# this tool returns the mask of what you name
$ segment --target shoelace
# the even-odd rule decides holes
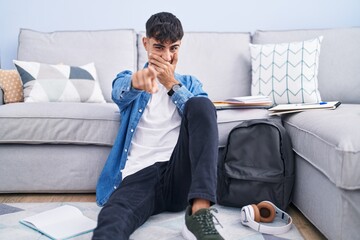
[[[220,225],[222,228],[222,226],[219,221],[216,217],[211,211],[218,213],[217,209],[213,208],[210,208],[206,210],[206,214],[196,215],[194,217],[200,224],[202,231],[204,234],[205,235],[211,235],[218,234],[217,230],[216,230],[213,218],[217,221],[216,225]]]

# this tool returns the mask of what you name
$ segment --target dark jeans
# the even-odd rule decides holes
[[[131,234],[151,216],[166,211],[182,211],[191,203],[193,199],[199,198],[208,200],[212,203],[216,202],[217,171],[218,148],[218,131],[216,117],[216,111],[213,105],[209,99],[202,97],[193,97],[186,103],[180,130],[179,138],[169,161],[165,162],[158,162],[150,166],[124,178],[119,187],[114,191],[109,200],[101,210],[98,219],[98,225],[94,232],[93,239],[107,239],[112,240],[119,239],[123,240],[128,239]]]

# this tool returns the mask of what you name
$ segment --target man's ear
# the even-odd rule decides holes
[[[149,42],[147,37],[143,37],[142,39],[143,45],[146,51],[148,51],[148,46]]]

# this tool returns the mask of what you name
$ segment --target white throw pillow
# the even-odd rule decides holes
[[[72,66],[60,64],[56,65],[52,65],[43,63],[20,61],[14,60],[14,64],[22,80],[24,88],[24,102],[80,102],[101,103],[105,102],[100,86],[98,82],[97,75],[94,63],[90,63],[82,66]]]
[[[252,61],[252,76],[251,95],[263,95],[268,96],[272,99],[274,104],[321,102],[320,93],[318,89],[318,72],[320,47],[323,36],[313,39],[301,42],[297,42],[274,44],[250,44],[251,57]]]

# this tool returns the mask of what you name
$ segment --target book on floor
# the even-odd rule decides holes
[[[331,101],[329,102],[309,103],[289,104],[280,104],[274,107],[268,109],[269,113],[269,115],[279,115],[284,114],[293,113],[310,110],[323,109],[335,109],[342,103],[338,101]]]
[[[258,95],[260,96],[249,96],[235,97],[224,100],[217,101],[213,101],[213,103],[218,110],[225,109],[235,109],[240,108],[244,109],[249,108],[270,108],[273,104],[271,100],[268,96],[264,96]]]
[[[50,210],[48,210],[40,213],[20,220],[20,224],[21,223],[31,228],[44,234],[52,239],[66,239],[80,235],[89,232],[96,228],[97,222],[83,215],[83,213],[77,208],[73,206],[69,205],[64,205]]]

